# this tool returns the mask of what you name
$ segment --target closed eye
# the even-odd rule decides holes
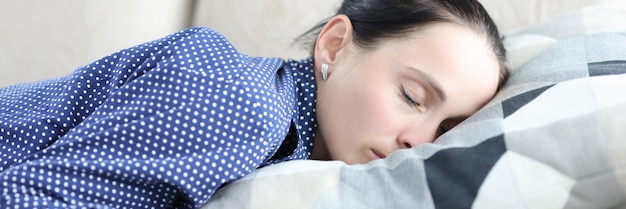
[[[421,104],[419,103],[408,94],[404,85],[401,85],[401,90],[402,96],[404,100],[410,107],[415,108],[419,107]]]

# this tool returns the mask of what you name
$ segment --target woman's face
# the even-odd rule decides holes
[[[330,64],[328,80],[321,80],[317,71],[318,94],[316,107],[318,126],[313,158],[339,160],[349,164],[364,163],[384,157],[399,149],[413,147],[423,143],[431,142],[443,131],[449,129],[477,111],[493,97],[497,89],[499,74],[499,64],[486,39],[460,25],[448,23],[437,23],[406,38],[387,41],[375,49],[366,52],[358,48],[350,41],[340,47],[327,59],[316,59],[316,68],[326,61]]]

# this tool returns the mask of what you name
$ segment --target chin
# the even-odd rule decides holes
[[[349,165],[361,164],[364,164],[369,162],[372,160],[358,159],[346,159],[344,160],[340,160]]]
[[[330,159],[332,160],[341,161],[349,165],[362,164],[368,163],[369,162],[375,159],[373,159],[366,156],[352,155],[340,155],[336,156],[330,155]]]

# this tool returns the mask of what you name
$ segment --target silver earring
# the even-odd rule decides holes
[[[321,72],[322,80],[327,80],[328,76],[328,65],[326,64],[322,64],[321,68]]]

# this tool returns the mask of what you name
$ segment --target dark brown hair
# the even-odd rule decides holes
[[[508,80],[509,72],[507,65],[506,51],[502,43],[499,32],[494,22],[480,3],[475,0],[344,0],[336,14],[346,15],[351,21],[353,28],[353,39],[355,44],[362,49],[373,49],[386,40],[405,37],[410,33],[420,30],[430,24],[444,22],[450,22],[462,25],[479,34],[485,36],[500,64],[500,76],[498,89]],[[310,51],[315,49],[315,41],[320,31],[327,22],[327,20],[320,23],[302,35],[297,39],[303,41],[308,40]]]

